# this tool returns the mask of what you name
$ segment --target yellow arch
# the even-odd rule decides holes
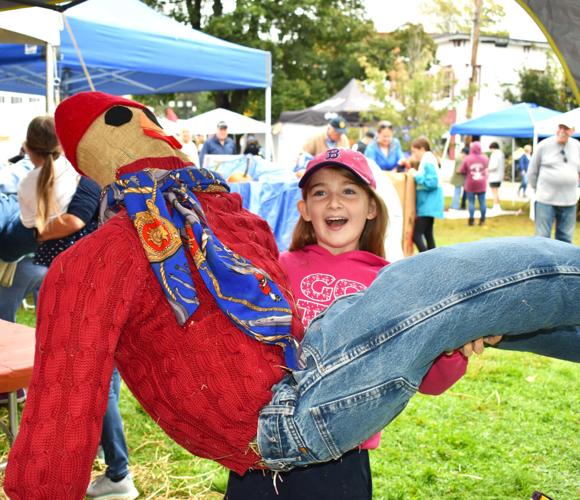
[[[522,0],[515,0],[528,14],[531,17],[541,30],[556,54],[564,70],[568,82],[578,104],[580,105],[580,91],[566,61],[559,48],[553,39],[550,33],[539,18],[537,17],[535,13],[529,6],[529,5]]]

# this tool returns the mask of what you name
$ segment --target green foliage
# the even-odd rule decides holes
[[[576,107],[572,92],[563,77],[563,75],[556,70],[554,65],[548,64],[546,71],[538,71],[525,68],[521,69],[518,73],[519,81],[515,86],[506,86],[502,97],[509,102],[515,103],[524,102],[534,103],[541,106],[562,111],[567,111]]]
[[[281,111],[305,108],[326,99],[339,90],[352,78],[364,79],[365,70],[358,59],[364,54],[369,64],[386,71],[394,62],[397,56],[408,57],[418,44],[434,55],[435,43],[418,26],[389,35],[378,35],[368,17],[362,0],[290,0],[282,2],[275,0],[236,0],[232,10],[221,12],[215,1],[157,0],[145,0],[148,4],[172,16],[181,22],[195,26],[198,20],[203,31],[229,41],[271,52],[273,80],[272,99],[272,115],[277,118]],[[264,116],[264,92],[260,90],[239,90],[211,93],[213,104],[260,118]]]
[[[382,103],[384,107],[377,107],[365,115],[368,120],[386,119],[392,122],[402,140],[403,146],[408,149],[408,143],[419,136],[426,136],[436,150],[440,140],[447,127],[443,120],[447,112],[445,107],[433,104],[440,100],[447,82],[445,74],[431,67],[434,59],[434,48],[426,41],[425,34],[420,26],[408,25],[393,34],[392,39],[401,41],[404,51],[398,48],[392,49],[395,56],[390,72],[385,71],[375,66],[365,57],[359,59],[366,71],[367,79],[374,91],[376,100]]]
[[[470,33],[473,25],[474,5],[474,0],[430,0],[422,2],[423,12],[428,16],[434,19],[437,31],[443,33]],[[481,24],[481,32],[484,34],[499,34],[496,28],[497,24],[501,22],[505,16],[505,11],[502,4],[494,0],[485,0],[482,5]]]

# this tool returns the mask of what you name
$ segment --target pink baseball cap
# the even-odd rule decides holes
[[[376,181],[364,155],[358,152],[351,150],[334,148],[326,151],[315,156],[307,165],[305,173],[299,182],[299,187],[303,187],[314,172],[323,167],[332,166],[345,168],[351,171],[365,183],[376,189]]]

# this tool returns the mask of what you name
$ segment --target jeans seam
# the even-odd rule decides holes
[[[310,411],[320,436],[331,455],[332,459],[337,459],[341,457],[346,450],[342,452],[336,446],[335,442],[332,438],[332,434],[327,427],[321,409],[322,406],[327,406],[332,403],[336,403],[339,401],[330,401],[323,405],[311,408]],[[397,377],[384,383],[380,384],[380,388],[373,388],[379,391],[379,396],[383,395],[383,392],[394,387],[404,391],[408,394],[408,400],[417,392],[418,388],[403,377]],[[341,399],[343,400],[351,400],[357,395],[370,392],[366,389]]]
[[[362,356],[384,343],[431,317],[436,315],[452,306],[478,296],[487,292],[497,290],[518,283],[544,276],[557,274],[572,275],[580,275],[580,268],[573,266],[552,266],[541,268],[535,268],[506,277],[496,279],[460,293],[452,295],[433,305],[429,306],[410,317],[397,324],[392,328],[363,345],[356,346],[333,363],[325,365],[323,364],[317,365],[317,370],[320,375],[305,383],[301,388],[301,393],[305,393],[322,378],[343,366]]]

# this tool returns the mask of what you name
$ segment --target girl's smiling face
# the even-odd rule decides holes
[[[359,241],[367,220],[374,219],[377,215],[377,209],[375,201],[369,196],[363,186],[347,177],[340,168],[323,167],[311,175],[306,190],[306,200],[298,201],[298,209],[303,219],[312,223],[318,244],[335,255],[359,249]]]

